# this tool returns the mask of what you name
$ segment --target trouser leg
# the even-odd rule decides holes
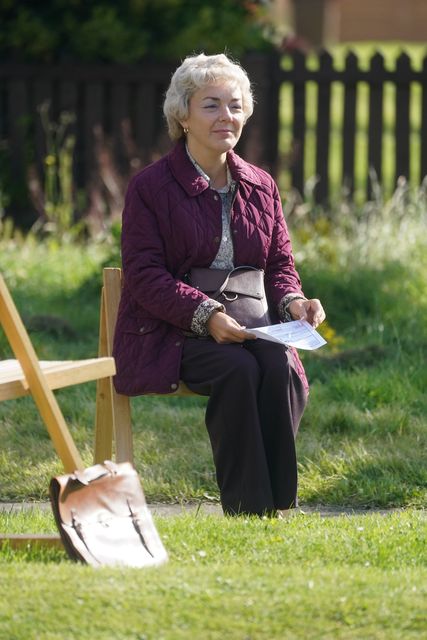
[[[297,464],[295,444],[295,438],[306,403],[306,394],[301,380],[296,372],[289,363],[285,349],[279,345],[261,340],[245,342],[245,348],[253,354],[257,361],[261,371],[261,381],[258,393],[258,407],[263,439],[264,447],[269,473],[275,509],[287,509],[297,505]]]
[[[298,376],[289,364],[284,349],[280,346],[260,340],[239,344],[219,345],[212,340],[187,339],[185,343],[180,376],[192,390],[209,396],[206,414],[206,423],[211,443],[223,508],[226,513],[252,513],[261,514],[277,509],[286,509],[297,505],[297,469],[294,438],[305,404],[305,392]]]
[[[274,510],[268,467],[265,455],[261,428],[258,415],[257,397],[260,380],[260,371],[255,358],[239,344],[219,345],[211,340],[187,339],[184,348],[181,370],[181,377],[191,389],[209,397],[206,412],[206,424],[210,438],[223,511],[230,514],[249,513],[261,515]]]

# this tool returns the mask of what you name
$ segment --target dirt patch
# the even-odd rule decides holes
[[[223,516],[222,508],[219,503],[207,502],[192,502],[190,503],[176,503],[172,504],[162,503],[152,503],[148,504],[151,513],[155,516],[169,517],[178,516],[183,514],[202,515],[212,515]],[[307,515],[316,514],[322,517],[334,517],[342,515],[365,515],[374,513],[383,515],[395,511],[404,510],[402,509],[356,509],[347,507],[323,505],[307,506],[303,506],[296,511]],[[21,511],[34,509],[51,510],[50,502],[24,502],[20,503],[12,502],[0,502],[0,511],[10,513],[15,513]]]

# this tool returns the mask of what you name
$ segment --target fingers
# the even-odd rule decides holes
[[[294,320],[305,320],[311,324],[315,328],[325,320],[326,315],[322,306],[322,305],[318,299],[311,299],[307,300],[295,299],[289,307],[291,315]]]
[[[318,299],[313,299],[306,301],[306,305],[307,321],[315,328],[321,324],[325,319],[326,315],[322,305]]]
[[[289,312],[293,320],[307,320],[307,313],[308,305],[307,307],[308,300],[299,299],[295,299],[290,303],[289,308]]]
[[[210,334],[215,340],[217,342],[222,344],[236,342],[241,343],[248,339],[256,339],[256,336],[237,323],[234,319],[222,312],[215,312],[208,321],[208,329]]]
[[[245,329],[236,323],[236,325],[225,328],[222,332],[218,332],[217,334],[213,336],[216,341],[220,343],[234,343],[232,342],[242,343],[246,340],[252,339],[256,339],[256,336]]]

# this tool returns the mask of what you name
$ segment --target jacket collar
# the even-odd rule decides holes
[[[181,184],[189,196],[195,196],[209,188],[209,184],[197,170],[191,161],[186,151],[184,139],[180,139],[167,156],[169,166],[175,179]],[[233,151],[227,153],[227,159],[231,175],[236,182],[245,181],[257,185],[261,184],[260,177],[255,168],[246,162]]]

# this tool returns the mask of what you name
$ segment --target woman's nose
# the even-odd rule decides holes
[[[227,120],[231,119],[231,110],[226,106],[225,106],[221,108],[220,116],[220,120]]]

